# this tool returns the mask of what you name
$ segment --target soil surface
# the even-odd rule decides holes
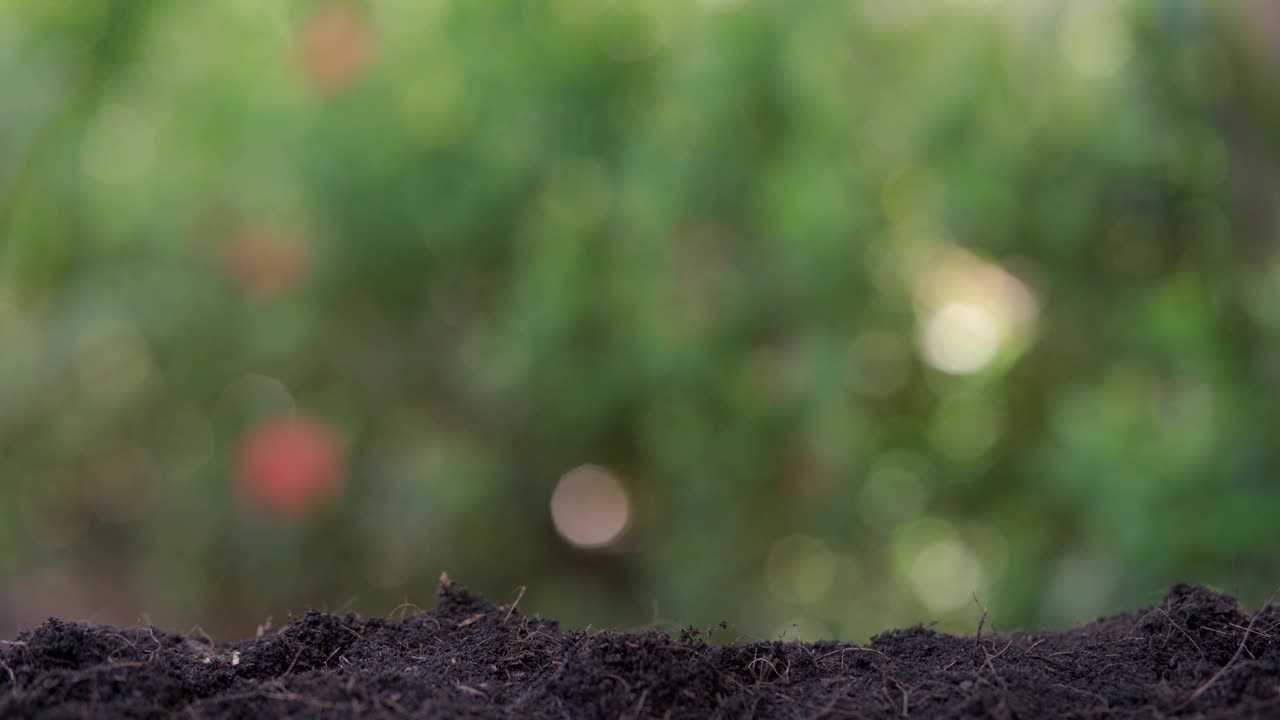
[[[673,636],[660,632],[560,631],[555,622],[522,615],[518,607],[496,606],[443,578],[436,608],[398,621],[312,611],[252,640],[228,643],[145,628],[124,629],[53,620],[0,647],[0,717],[115,717],[263,718],[284,717],[654,718],[1102,718],[1206,717],[1280,718],[1280,609],[1270,606],[1246,616],[1232,598],[1190,585],[1173,586],[1159,607],[1108,618],[1070,631],[990,633],[960,638],[919,627],[885,632],[867,644],[778,642],[708,645],[705,632],[691,629]]]

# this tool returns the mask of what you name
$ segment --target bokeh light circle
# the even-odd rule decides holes
[[[922,333],[921,344],[925,360],[933,367],[951,374],[972,374],[985,368],[995,356],[1001,341],[1000,330],[994,318],[983,307],[965,303],[951,303],[940,308],[928,318]]]
[[[623,535],[630,523],[631,501],[620,480],[606,468],[594,465],[582,465],[570,471],[560,478],[550,500],[550,511],[555,528],[564,539],[576,547],[589,549],[602,548],[613,544]]]

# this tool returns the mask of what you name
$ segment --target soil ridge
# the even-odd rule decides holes
[[[185,717],[198,719],[362,717],[559,718],[1057,718],[1280,717],[1280,610],[1271,605],[1246,615],[1232,597],[1183,583],[1170,588],[1159,606],[1115,616],[1065,631],[994,632],[980,624],[974,637],[948,635],[920,626],[881,633],[867,643],[778,641],[720,645],[707,643],[708,632],[692,628],[679,632],[562,631],[557,623],[489,602],[443,576],[436,607],[396,620],[311,611],[247,641],[223,642],[151,628],[115,628],[53,619],[0,645],[0,718]]]

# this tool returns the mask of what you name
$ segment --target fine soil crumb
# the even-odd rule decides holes
[[[1270,605],[1251,615],[1242,614],[1234,599],[1196,586],[1174,585],[1159,607],[1109,618],[1066,632],[983,633],[961,638],[918,627],[881,633],[868,644],[771,642],[710,646],[696,629],[678,634],[562,631],[551,621],[525,616],[514,607],[496,606],[443,578],[437,607],[397,622],[312,611],[254,639],[230,643],[148,629],[120,629],[53,620],[0,647],[0,717],[225,718],[300,717],[637,718],[1141,718],[1196,717],[1280,718],[1280,611]]]

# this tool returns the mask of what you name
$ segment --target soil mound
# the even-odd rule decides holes
[[[191,718],[336,717],[592,718],[1049,718],[1280,717],[1280,610],[1270,606],[1246,616],[1231,597],[1190,585],[1173,586],[1159,607],[1116,616],[1065,632],[982,633],[969,637],[946,635],[920,627],[882,633],[868,644],[773,642],[709,646],[702,631],[686,630],[674,638],[661,632],[562,632],[555,623],[485,601],[444,578],[437,607],[400,621],[310,612],[283,627],[242,642],[219,642],[147,628],[123,629],[52,620],[0,647],[0,717],[136,718],[178,715]]]

